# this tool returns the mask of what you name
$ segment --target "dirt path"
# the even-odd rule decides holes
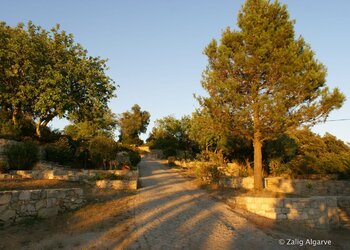
[[[127,248],[136,249],[247,249],[281,249],[277,239],[267,235],[245,219],[237,215],[226,205],[213,199],[204,191],[191,184],[189,180],[186,179],[174,171],[162,165],[155,161],[145,159],[141,163],[140,169],[141,179],[141,188],[138,193],[135,200],[135,226],[130,235],[131,244]]]

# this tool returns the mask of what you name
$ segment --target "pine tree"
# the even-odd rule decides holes
[[[290,19],[286,6],[277,1],[271,2],[267,0],[247,0],[238,15],[238,30],[232,30],[228,28],[223,32],[219,44],[215,39],[206,47],[204,52],[208,58],[208,65],[203,74],[202,85],[210,97],[198,97],[200,104],[209,110],[210,114],[219,122],[227,125],[233,133],[243,135],[252,141],[254,146],[254,187],[258,190],[263,189],[262,174],[262,145],[265,140],[275,138],[289,128],[304,125],[311,125],[325,120],[331,111],[342,106],[345,99],[344,95],[336,88],[330,92],[326,85],[326,69],[324,65],[315,59],[314,53],[301,36],[296,38],[294,31],[294,21]]]

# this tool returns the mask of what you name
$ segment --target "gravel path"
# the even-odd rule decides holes
[[[143,159],[140,165],[140,176],[141,188],[136,196],[134,207],[135,207],[135,224],[126,247],[130,249],[250,249],[281,249],[277,239],[271,237],[243,218],[234,213],[226,204],[217,201],[212,198],[203,190],[196,187],[183,177],[174,171],[154,161],[147,159]]]

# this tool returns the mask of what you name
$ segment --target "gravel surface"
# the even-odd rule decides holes
[[[140,177],[141,188],[136,196],[135,203],[135,227],[130,235],[132,243],[127,247],[131,249],[282,249],[278,242],[278,239],[266,234],[250,222],[233,212],[226,204],[216,201],[205,192],[194,185],[187,179],[183,177],[174,171],[155,161],[144,159],[140,165]]]

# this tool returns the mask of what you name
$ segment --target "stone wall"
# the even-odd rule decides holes
[[[275,220],[288,220],[289,222],[300,223],[310,228],[329,229],[343,227],[350,227],[350,197],[341,197],[333,196],[319,197],[316,196],[308,198],[276,198],[254,197],[235,197],[228,200],[228,204],[242,208],[250,212]]]
[[[137,180],[99,180],[95,182],[97,188],[106,188],[122,190],[136,190],[137,188]]]
[[[0,179],[28,178],[33,179],[54,179],[59,180],[78,181],[89,180],[97,174],[114,174],[118,176],[124,176],[129,179],[137,179],[138,175],[138,171],[112,170],[72,170],[57,168],[52,169],[40,170],[21,170],[13,171],[9,174],[0,174]]]
[[[26,218],[37,217],[42,218],[46,218],[54,216],[61,212],[78,208],[84,204],[83,194],[83,190],[79,188],[69,188],[65,189],[50,189],[32,190],[10,191],[0,191],[0,224],[7,224],[20,221]]]
[[[305,195],[350,195],[350,180],[317,180],[295,179],[288,179],[280,177],[274,177],[272,178],[265,178],[265,188],[270,191],[284,193],[289,193]]]
[[[252,177],[221,177],[219,181],[220,185],[221,185],[224,187],[234,188],[239,189],[243,188],[244,189],[253,189],[254,187],[254,178]]]

